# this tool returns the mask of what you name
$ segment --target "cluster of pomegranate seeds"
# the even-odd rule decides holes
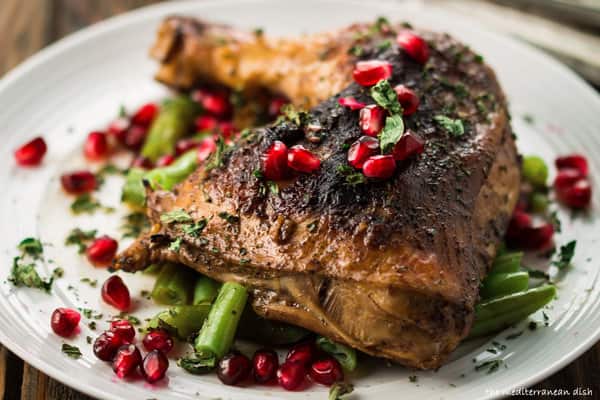
[[[157,350],[152,350],[147,354],[142,363],[142,369],[141,367],[142,374],[146,381],[150,383],[154,383],[160,380],[164,377],[167,370],[169,366],[169,362],[167,358],[161,351]]]
[[[131,167],[139,168],[144,169],[150,169],[154,168],[154,164],[149,158],[139,155],[133,159],[131,163]]]
[[[158,329],[156,330],[152,330],[145,335],[143,342],[144,347],[147,351],[158,350],[166,354],[172,350],[174,343],[172,338],[167,332],[163,330]]]
[[[112,361],[118,350],[122,345],[126,344],[122,337],[116,333],[111,331],[105,331],[100,335],[96,338],[93,344],[93,351],[95,356],[101,360],[106,361]]]
[[[146,103],[136,111],[131,118],[132,124],[144,127],[149,127],[152,122],[158,113],[159,109],[158,105],[154,103]]]
[[[229,98],[228,93],[224,91],[219,91],[204,88],[193,91],[191,97],[202,106],[203,110],[212,115],[219,118],[226,118],[231,114],[232,108]]]
[[[68,337],[72,335],[75,331],[78,325],[81,318],[80,313],[75,310],[67,308],[58,308],[51,314],[51,327],[54,332],[58,335],[64,337]]]
[[[515,247],[527,250],[542,250],[550,247],[554,233],[554,226],[550,223],[544,223],[540,225],[534,226],[532,217],[528,214],[522,211],[516,210],[513,214],[507,230],[506,237],[507,244],[511,247]]]
[[[419,99],[413,90],[405,86],[400,84],[393,88],[397,94],[398,100],[403,109],[403,115],[407,116],[415,113],[419,105]]]
[[[367,159],[364,163],[362,169],[364,175],[369,178],[380,179],[385,179],[389,178],[394,174],[396,167],[396,161],[392,155],[376,155]]]
[[[195,121],[195,125],[196,131],[201,132],[211,132],[216,129],[218,124],[218,120],[214,117],[209,115],[202,115],[197,117]]]
[[[237,352],[233,352],[223,357],[217,364],[216,371],[218,377],[225,385],[235,385],[243,381],[249,376],[251,369],[251,361],[244,355]]]
[[[380,81],[389,78],[392,74],[392,66],[390,62],[379,60],[370,60],[368,61],[361,61],[357,62],[353,71],[353,78],[355,82],[362,86],[371,86],[376,84]]]
[[[260,349],[255,352],[252,361],[252,370],[254,379],[257,383],[264,384],[272,382],[276,377],[279,365],[278,356],[275,351],[267,349]]]
[[[582,209],[588,207],[591,201],[592,191],[591,185],[588,176],[589,167],[585,157],[578,154],[574,154],[568,156],[556,158],[555,165],[559,170],[553,184],[557,199],[562,203],[571,208],[578,209]]]
[[[359,125],[363,133],[369,136],[376,137],[379,133],[383,127],[384,123],[385,114],[385,110],[381,107],[376,105],[370,105],[361,109],[359,115]]]
[[[410,129],[405,131],[403,135],[394,147],[392,154],[396,161],[403,161],[415,155],[421,154],[424,150],[424,146],[425,142],[421,137],[411,130]]]
[[[171,165],[175,160],[175,158],[173,155],[167,154],[168,155],[164,155],[159,158],[156,163],[156,167],[163,167]]]
[[[289,100],[283,97],[275,97],[269,102],[268,109],[268,116],[273,119],[281,115],[282,111],[282,107],[290,103]]]
[[[110,326],[109,330],[117,335],[122,339],[124,343],[130,343],[134,341],[135,335],[135,329],[131,323],[127,320],[112,320]]]
[[[106,235],[104,235],[94,240],[86,249],[86,255],[88,259],[94,266],[103,267],[110,265],[115,257],[118,247],[118,242],[114,239]]]
[[[428,61],[429,57],[429,47],[425,40],[413,32],[409,30],[404,30],[398,33],[396,40],[398,44],[409,56],[420,64],[424,64]]]
[[[125,145],[126,141],[126,137],[130,126],[130,122],[127,118],[123,117],[119,117],[110,123],[107,129],[108,135],[112,136],[119,143]]]
[[[360,169],[362,168],[365,161],[372,156],[376,155],[379,150],[379,142],[376,138],[368,136],[362,136],[350,146],[347,157],[349,164],[355,168]]]
[[[274,141],[273,143],[262,156],[262,169],[265,177],[270,180],[278,180],[285,179],[289,174],[287,165],[288,159],[288,150],[286,145],[280,141]]]
[[[23,166],[35,166],[40,164],[43,158],[47,151],[47,146],[43,138],[37,137],[18,148],[14,153],[15,159],[18,165]]]
[[[341,366],[338,361],[332,358],[327,358],[313,362],[309,371],[310,376],[314,381],[323,385],[330,386],[336,382],[343,380],[344,376]]]
[[[104,132],[95,131],[88,134],[84,146],[84,155],[88,160],[93,161],[98,161],[104,159],[108,155],[109,151],[109,147],[108,143],[107,136]]]
[[[305,382],[306,372],[307,374],[306,366],[300,362],[286,361],[279,368],[277,372],[277,377],[279,385],[285,389],[290,391],[298,389]]]
[[[310,173],[314,172],[320,168],[320,159],[311,152],[300,145],[295,145],[289,149],[287,158],[288,162],[287,166],[296,171],[306,173]]]
[[[148,128],[143,126],[137,125],[132,125],[127,131],[124,141],[124,145],[129,149],[133,151],[137,151],[140,150],[144,142],[148,132]]]
[[[62,187],[67,193],[76,195],[90,192],[96,189],[97,185],[97,180],[94,174],[88,171],[78,171],[70,173],[62,174],[60,179]]]
[[[123,378],[129,376],[134,372],[135,372],[142,362],[142,357],[138,348],[132,344],[127,344],[120,347],[117,351],[113,359],[112,364],[113,370],[119,378]]]
[[[116,308],[121,311],[127,311],[131,304],[129,291],[127,287],[119,276],[113,275],[104,282],[101,292],[102,299],[108,304]]]
[[[344,97],[338,99],[338,103],[343,106],[346,107],[350,108],[352,110],[359,110],[365,107],[366,105],[367,104],[358,101],[352,97]]]

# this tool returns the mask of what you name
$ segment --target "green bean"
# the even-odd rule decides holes
[[[534,192],[530,195],[529,200],[531,208],[534,213],[544,213],[547,209],[549,204],[549,200],[547,195],[543,193],[538,192]]]
[[[228,282],[223,284],[205,322],[194,344],[197,357],[204,360],[214,360],[214,362],[224,356],[231,346],[235,336],[239,320],[246,304],[248,294],[246,289],[237,283],[232,282]]]
[[[194,285],[196,280],[196,273],[192,270],[181,265],[173,264],[166,264],[162,269],[156,279],[151,295],[152,299],[158,304],[171,305],[186,305],[190,303],[192,299]]]
[[[139,207],[143,207],[145,203],[146,192],[143,183],[143,178],[146,171],[140,168],[130,168],[127,174],[125,183],[122,190],[121,200],[133,206]]]
[[[497,256],[494,261],[490,274],[503,273],[518,272],[520,268],[521,261],[523,256],[523,252],[506,252]]]
[[[327,338],[323,337],[318,337],[316,341],[317,346],[334,357],[340,364],[343,368],[348,371],[352,371],[356,368],[357,362],[357,355],[354,349],[343,344],[338,343],[334,342]]]
[[[158,275],[162,269],[163,264],[152,264],[142,271],[144,272],[143,273],[147,275]]]
[[[201,304],[186,306],[178,306],[172,307],[167,310],[161,312],[152,318],[148,324],[148,329],[164,329],[175,335],[183,341],[200,330],[210,310],[210,303],[203,303]]]
[[[552,300],[556,294],[556,288],[552,285],[544,285],[522,292],[515,293],[501,297],[488,300],[476,305],[475,310],[475,321],[471,329],[469,337],[477,337],[492,333],[503,329],[520,321],[541,308]]]
[[[243,313],[239,324],[238,337],[256,342],[262,344],[272,346],[292,344],[300,341],[308,336],[310,332],[302,328],[277,321],[264,319],[255,313],[251,306],[247,306]]]
[[[199,110],[197,103],[193,101],[186,96],[178,96],[176,98],[166,101],[161,108],[157,116],[150,127],[149,132],[141,151],[141,155],[150,159],[155,163],[160,156],[173,153],[177,141],[188,133],[196,115],[198,114]]]
[[[192,303],[193,305],[204,304],[211,304],[217,295],[220,287],[220,283],[208,277],[204,276],[200,276],[196,282],[193,292],[193,298]]]
[[[524,156],[522,163],[522,174],[524,179],[531,184],[536,187],[545,187],[548,176],[548,168],[544,160],[537,156]]]
[[[501,296],[526,290],[528,288],[529,280],[529,274],[526,272],[511,272],[509,273],[495,273],[490,275],[484,279],[480,293],[482,299],[487,299]]]

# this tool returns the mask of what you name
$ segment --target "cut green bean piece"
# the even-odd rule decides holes
[[[158,304],[169,305],[186,305],[191,303],[196,275],[194,271],[181,265],[173,264],[166,264],[156,278],[154,287],[151,294],[152,299]]]
[[[204,276],[200,276],[197,280],[194,287],[192,304],[195,305],[205,303],[211,304],[216,297],[218,293],[220,287],[220,283],[208,277]]]
[[[506,252],[497,256],[494,261],[490,274],[518,272],[520,268],[521,260],[522,262],[523,252]]]
[[[148,329],[164,329],[175,335],[181,340],[185,340],[200,330],[210,310],[210,303],[204,303],[188,306],[176,306],[161,312],[152,318],[148,324]]]
[[[338,343],[334,342],[327,338],[323,337],[317,337],[316,343],[322,350],[328,353],[334,357],[340,364],[342,368],[348,371],[352,371],[356,368],[357,362],[357,355],[354,349],[343,344]]]
[[[174,152],[176,142],[189,132],[195,117],[199,112],[199,108],[198,104],[186,96],[180,96],[166,101],[162,106],[157,116],[150,127],[149,132],[141,151],[141,155],[148,158],[155,163],[159,157]]]
[[[222,358],[230,348],[233,342],[236,332],[239,320],[245,307],[248,295],[246,289],[237,283],[232,282],[228,282],[223,284],[204,324],[194,344],[197,357],[203,360],[212,358],[216,360]]]
[[[298,342],[310,335],[310,332],[302,328],[277,321],[264,319],[255,313],[251,306],[247,306],[240,321],[238,331],[238,337],[256,342],[264,345],[271,346],[285,345]]]
[[[482,302],[475,307],[475,321],[472,327],[469,337],[477,337],[493,333],[499,331],[524,319],[550,302],[556,295],[556,288],[552,285],[544,285],[535,288]]]
[[[512,272],[508,273],[495,273],[490,275],[484,279],[480,294],[483,299],[487,299],[502,296],[509,294],[523,291],[528,288],[529,280],[529,274],[526,272]]]
[[[525,180],[533,185],[533,186],[542,188],[546,186],[546,182],[548,177],[548,168],[544,160],[537,156],[524,156],[522,163],[522,175]]]
[[[127,174],[125,183],[122,190],[121,200],[124,202],[137,207],[143,207],[145,203],[145,199],[146,195],[143,183],[143,176],[147,171],[140,168],[131,168]]]

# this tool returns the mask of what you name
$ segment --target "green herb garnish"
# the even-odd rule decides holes
[[[80,350],[77,346],[70,345],[66,343],[63,343],[62,346],[61,351],[65,354],[71,358],[75,359],[79,359],[82,355],[81,351]]]
[[[168,212],[162,214],[160,217],[161,222],[166,224],[173,223],[188,223],[193,221],[192,217],[185,210],[181,209],[175,209]]]
[[[72,212],[76,214],[88,213],[92,213],[99,209],[101,209],[107,213],[114,212],[114,208],[104,206],[101,204],[88,193],[77,196],[73,202],[70,207]]]
[[[73,245],[78,246],[78,253],[80,254],[84,253],[87,247],[87,243],[95,239],[97,230],[91,230],[85,231],[78,228],[73,228],[70,232],[65,240],[65,245]]]
[[[240,217],[235,215],[230,214],[226,212],[219,212],[218,215],[220,218],[226,221],[231,224],[234,224],[239,223],[240,219]]]
[[[188,372],[194,374],[205,374],[211,372],[214,368],[216,364],[216,357],[213,355],[208,355],[204,356],[197,354],[192,355],[194,356],[180,358],[176,364]]]
[[[371,96],[377,104],[385,109],[392,115],[398,114],[402,114],[402,108],[398,100],[398,95],[392,87],[387,79],[380,81],[370,89]]]
[[[17,246],[20,251],[24,254],[26,254],[34,258],[39,258],[43,252],[43,246],[40,240],[35,238],[26,238],[21,241]]]
[[[13,260],[13,265],[8,279],[14,286],[19,287],[25,286],[25,287],[41,289],[49,293],[50,292],[54,277],[50,277],[47,281],[41,278],[36,269],[34,263],[24,263],[21,257],[15,257]]]
[[[198,237],[206,226],[208,222],[205,218],[202,219],[192,224],[187,224],[182,226],[181,229],[185,234],[195,237]]]
[[[146,215],[142,212],[134,212],[125,216],[124,219],[125,223],[120,227],[124,231],[123,238],[133,237],[134,238],[139,236],[143,231],[147,230],[150,226],[149,222]]]
[[[575,253],[576,245],[576,240],[572,240],[566,244],[561,246],[558,255],[558,259],[552,262],[552,264],[562,270],[566,268],[570,265]]]
[[[387,117],[385,125],[382,131],[379,135],[380,144],[381,150],[383,154],[390,152],[403,135],[404,131],[404,124],[401,115],[392,115],[394,116]]]
[[[463,123],[461,119],[453,119],[443,115],[434,116],[434,120],[444,129],[453,136],[458,137],[462,136],[465,132]]]
[[[352,384],[345,383],[335,383],[330,389],[328,397],[328,400],[340,400],[348,394],[353,392],[354,388]]]
[[[171,251],[178,252],[180,249],[182,242],[183,239],[181,237],[177,237],[176,239],[171,242],[168,249]]]

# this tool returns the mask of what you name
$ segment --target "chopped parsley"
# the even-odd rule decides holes
[[[317,221],[313,221],[307,225],[307,230],[311,233],[315,233],[318,229],[318,223]]]
[[[171,251],[177,252],[180,250],[181,244],[183,239],[181,237],[177,237],[176,239],[171,242],[168,249]]]
[[[253,172],[253,176],[258,179],[262,179],[264,176],[263,172],[259,169],[255,169]]]
[[[348,53],[357,57],[360,57],[363,53],[363,47],[359,45],[355,45],[349,48]]]
[[[379,135],[380,144],[381,150],[383,154],[390,152],[393,148],[395,144],[399,141],[402,136],[404,132],[404,124],[401,115],[394,115],[386,118],[386,122],[384,127],[382,131]]]
[[[41,278],[37,271],[34,263],[25,263],[21,257],[15,257],[13,260],[13,265],[8,279],[14,286],[19,287],[25,286],[25,287],[41,289],[49,293],[54,279],[53,276],[45,280]]]
[[[575,253],[576,245],[576,240],[572,240],[566,244],[561,246],[558,255],[558,259],[552,262],[552,264],[562,270],[566,268],[570,265]]]
[[[380,81],[370,89],[370,94],[377,104],[385,109],[392,115],[398,114],[402,114],[402,108],[398,100],[398,95],[392,87],[387,79]]]
[[[81,351],[80,350],[77,346],[70,345],[66,343],[63,343],[62,346],[61,351],[66,355],[71,358],[75,359],[79,359],[82,355]]]
[[[190,357],[182,357],[177,361],[177,365],[192,374],[205,374],[213,371],[217,361],[215,355],[205,355],[195,354]]]
[[[226,212],[219,212],[218,215],[220,218],[226,221],[231,224],[234,224],[239,223],[240,219],[240,217],[235,215],[230,214]]]
[[[497,360],[492,360],[486,361],[479,365],[475,366],[475,370],[478,371],[482,370],[487,369],[487,374],[492,374],[490,373],[496,372],[503,363],[503,359],[495,359]]]
[[[95,199],[88,193],[86,193],[76,197],[70,207],[72,212],[76,214],[89,213],[91,214],[100,209],[108,213],[114,212],[114,208],[104,206]]]
[[[103,166],[97,171],[95,175],[97,183],[97,188],[99,188],[104,182],[107,175],[126,175],[128,171],[127,169],[121,169],[114,165],[109,163]]]
[[[387,39],[384,40],[378,44],[377,43],[377,47],[380,51],[384,51],[390,48],[391,48],[392,44],[391,40]]]
[[[93,279],[85,277],[80,279],[80,282],[89,284],[89,286],[93,288],[97,287],[98,280],[97,279]]]
[[[453,136],[458,137],[462,136],[465,132],[463,123],[461,119],[453,119],[443,115],[434,116],[434,120],[444,129]]]
[[[134,238],[139,236],[143,231],[147,230],[150,226],[149,222],[146,216],[143,212],[132,212],[134,213],[127,214],[124,218],[125,223],[120,227],[123,231],[123,238],[133,237]]]
[[[98,230],[89,230],[85,231],[78,228],[73,228],[69,233],[65,241],[66,246],[73,245],[78,246],[78,253],[80,254],[84,253],[87,247],[87,243],[95,239]]]
[[[166,224],[173,223],[189,223],[193,221],[192,217],[185,210],[181,209],[175,209],[168,212],[162,214],[160,217],[161,222]]]
[[[205,170],[209,171],[215,168],[221,167],[223,164],[223,157],[225,150],[225,143],[222,137],[220,135],[216,144],[216,150],[212,154],[207,162]]]
[[[366,179],[363,173],[357,171],[348,165],[340,164],[336,169],[339,174],[345,177],[346,184],[353,185],[361,184],[366,182]]]
[[[555,231],[555,232],[560,233],[562,228],[560,219],[558,217],[557,211],[553,211],[549,217],[551,225],[552,224]]]
[[[40,257],[43,252],[43,245],[39,239],[29,237],[24,239],[19,243],[17,247],[22,253],[30,256],[36,259]]]
[[[415,375],[410,375],[409,377],[409,381],[412,383],[416,383],[418,381],[418,377]]]
[[[330,387],[329,391],[328,400],[340,400],[344,398],[349,394],[353,392],[354,388],[352,384],[347,383],[343,382],[339,382]]]
[[[285,104],[287,105],[282,106],[281,110],[282,114],[278,119],[279,120],[282,118],[289,121],[293,123],[299,127],[303,126],[308,121],[309,115],[306,111],[296,109],[293,105],[289,104]]]
[[[123,319],[128,321],[133,325],[139,326],[141,323],[140,319],[133,315],[128,314],[124,312],[120,312],[118,316],[119,319]]]
[[[194,237],[198,237],[206,226],[208,221],[204,218],[192,224],[187,224],[183,226],[182,226],[181,230],[186,234]]]
[[[277,183],[273,181],[270,180],[266,182],[270,192],[273,194],[278,194],[279,192],[279,187]]]

